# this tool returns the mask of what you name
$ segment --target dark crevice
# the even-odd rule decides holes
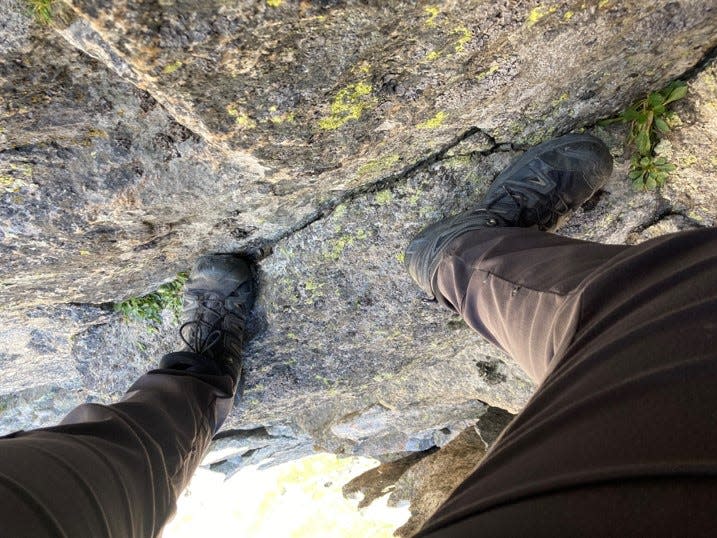
[[[244,253],[256,261],[263,259],[272,254],[275,245],[282,240],[299,232],[331,214],[335,208],[342,204],[349,202],[360,196],[380,191],[394,186],[411,175],[441,160],[450,149],[469,137],[481,132],[491,142],[491,147],[478,153],[482,155],[488,155],[499,149],[499,145],[490,134],[477,127],[471,127],[459,135],[436,151],[412,164],[395,174],[390,175],[368,184],[362,185],[339,194],[336,198],[321,203],[315,211],[289,230],[271,239],[260,239],[250,243]]]
[[[658,198],[658,206],[652,217],[647,221],[637,226],[631,230],[630,234],[639,234],[662,221],[671,217],[681,217],[686,223],[692,227],[701,229],[711,227],[695,219],[689,215],[687,210],[673,206],[670,201],[660,195]]]
[[[231,429],[223,430],[215,435],[213,439],[214,440],[230,437],[242,439],[253,437],[269,438],[272,437],[269,433],[266,427],[260,426],[252,429]]]
[[[409,176],[443,159],[446,153],[451,149],[474,134],[481,133],[487,137],[492,147],[479,153],[483,155],[488,155],[495,151],[498,145],[493,137],[489,134],[477,127],[472,127],[445,145],[436,152],[406,168],[399,173],[382,178],[372,183],[358,187],[348,192],[345,196],[345,201],[349,201],[361,195],[377,192],[392,187]]]
[[[698,76],[713,60],[717,59],[717,45],[707,51],[699,61],[693,66],[686,71],[681,75],[676,78],[682,80],[689,80],[694,78]]]
[[[86,302],[69,302],[63,304],[74,307],[90,307],[98,309],[104,311],[109,312],[113,312],[115,303],[113,302],[92,303]]]
[[[256,426],[258,427],[245,429],[239,428],[235,428],[222,430],[213,437],[213,441],[225,438],[246,439],[260,439],[269,441],[277,439],[290,439],[300,441],[302,440],[301,436],[287,435],[283,434],[271,433],[268,428],[272,426]]]

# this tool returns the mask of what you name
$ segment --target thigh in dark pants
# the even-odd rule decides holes
[[[457,238],[442,261],[434,284],[439,300],[462,315],[469,325],[507,351],[541,385],[531,401],[500,437],[486,458],[424,527],[422,536],[714,536],[717,532],[717,270],[717,229],[706,229],[661,237],[636,246],[610,246],[574,240],[526,229],[490,229]]]

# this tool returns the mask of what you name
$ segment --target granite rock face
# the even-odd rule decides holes
[[[670,181],[663,190],[663,195],[673,214],[668,216],[687,218],[697,225],[717,226],[717,190],[714,185],[717,174],[717,63],[711,61],[690,85],[690,99],[680,103],[675,109],[681,120],[682,125],[663,139],[656,151],[678,167]]]
[[[123,321],[110,304],[151,291],[207,252],[247,252],[258,260],[261,288],[247,351],[241,396],[207,464],[227,474],[270,457],[280,462],[315,449],[377,457],[395,463],[396,476],[405,475],[395,499],[420,497],[410,528],[415,528],[481,456],[495,426],[494,408],[517,414],[533,392],[534,384],[502,353],[422,295],[402,269],[402,252],[412,235],[428,222],[465,209],[480,199],[494,176],[526,147],[548,137],[584,127],[607,142],[617,162],[610,182],[559,233],[610,243],[634,243],[671,231],[716,224],[717,201],[712,183],[716,171],[717,73],[709,52],[717,45],[717,9],[708,2],[447,2],[439,4],[362,2],[82,1],[56,4],[57,16],[49,29],[33,22],[20,0],[3,0],[0,43],[0,433],[53,424],[78,402],[115,400],[164,353],[178,348],[177,321],[169,311],[151,334],[143,323]],[[657,148],[679,168],[659,191],[637,192],[628,184],[624,126],[594,127],[596,120],[615,113],[643,94],[688,71],[690,95],[675,108],[683,122]],[[439,489],[419,483],[447,461],[456,470]]]
[[[717,41],[715,7],[703,2],[564,3],[504,2],[468,2],[443,4],[274,1],[270,2],[98,1],[55,2],[54,32],[28,22],[21,0],[8,0],[0,41],[2,90],[0,249],[2,253],[0,300],[5,308],[20,309],[39,304],[71,302],[103,303],[150,291],[202,252],[245,250],[274,243],[359,192],[430,159],[476,129],[494,142],[526,144],[587,124],[617,111],[647,89],[659,86],[694,66]]]
[[[249,182],[244,189],[237,189],[235,183],[252,174],[251,169],[230,160],[218,159],[208,144],[178,123],[153,99],[54,35],[33,28],[23,47],[4,51],[0,61],[3,127],[0,137],[0,248],[2,259],[0,295],[4,310],[62,302],[101,303],[143,293],[190,264],[187,260],[201,250],[229,248],[248,232],[235,223],[234,216],[250,205],[271,211],[260,186]],[[224,229],[221,235],[212,237],[217,228]]]

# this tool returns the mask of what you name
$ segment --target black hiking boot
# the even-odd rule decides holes
[[[592,196],[608,179],[612,171],[612,157],[604,143],[589,134],[569,134],[543,143],[525,152],[496,177],[484,198],[476,208],[431,224],[416,235],[405,251],[405,265],[410,275],[424,291],[433,297],[433,280],[443,251],[454,239],[468,232],[489,227],[529,227],[552,232],[565,220],[570,212],[576,209]]]
[[[183,323],[180,328],[180,335],[186,346],[182,352],[171,354],[164,358],[173,366],[182,365],[189,366],[181,357],[188,352],[193,352],[215,363],[221,372],[230,374],[236,384],[241,374],[241,354],[245,336],[246,321],[255,300],[255,288],[253,272],[248,262],[231,254],[217,254],[202,257],[198,259],[186,284],[183,300],[184,308]]]

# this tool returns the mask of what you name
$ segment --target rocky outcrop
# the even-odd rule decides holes
[[[476,425],[463,431],[440,450],[431,449],[427,451],[413,453],[403,458],[380,465],[358,476],[345,485],[343,489],[344,495],[350,498],[361,495],[359,508],[364,508],[388,493],[388,505],[398,506],[405,502],[410,503],[411,518],[395,532],[396,536],[413,536],[475,468],[499,434],[514,416],[500,409],[491,407],[480,419]]]
[[[268,210],[272,203],[263,200],[262,187],[249,182],[239,191],[236,183],[253,174],[251,168],[217,156],[209,145],[176,121],[152,97],[116,76],[101,64],[67,44],[62,38],[32,26],[24,42],[2,52],[0,63],[3,106],[0,163],[0,246],[2,257],[0,297],[4,310],[62,302],[101,303],[146,292],[187,265],[187,258],[207,246],[222,250],[247,233],[232,218],[250,204]],[[211,238],[220,227],[223,239]]]
[[[711,51],[717,42],[717,9],[705,2],[446,2],[442,4],[339,2],[76,2],[61,5],[51,29],[34,24],[20,1],[7,0],[0,33],[0,420],[2,432],[51,424],[79,402],[115,399],[162,354],[177,347],[176,322],[168,311],[153,334],[140,322],[123,322],[110,303],[151,291],[208,251],[248,252],[260,262],[261,290],[246,358],[241,398],[226,424],[227,432],[209,464],[227,474],[272,455],[279,461],[317,449],[414,463],[415,474],[395,464],[405,477],[404,498],[419,498],[412,525],[417,526],[483,454],[475,428],[485,438],[493,407],[517,413],[533,391],[532,382],[498,350],[469,331],[463,322],[428,302],[403,271],[401,254],[411,235],[432,220],[468,207],[481,197],[493,177],[526,146],[552,135],[586,127],[609,144],[617,162],[610,183],[560,231],[567,236],[628,244],[677,229],[714,225],[717,214],[714,188],[717,85]],[[593,127],[598,118],[611,116],[641,94],[687,72],[690,78],[689,99],[675,107],[684,124],[668,135],[658,149],[679,167],[660,191],[637,192],[625,181],[628,165],[623,126]],[[441,452],[457,470],[440,488],[419,484]]]
[[[3,201],[0,218],[2,256],[0,299],[6,309],[65,302],[103,303],[152,290],[203,250],[240,250],[270,244],[329,212],[341,202],[432,159],[470,133],[481,131],[489,143],[528,143],[587,124],[618,110],[648,88],[659,86],[690,68],[716,43],[714,7],[701,2],[557,3],[509,2],[381,5],[358,2],[138,2],[81,0],[55,4],[55,32],[41,31],[27,19],[23,2],[9,0],[1,45],[3,113],[2,154]]]

